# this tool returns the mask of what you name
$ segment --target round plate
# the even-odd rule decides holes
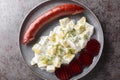
[[[83,72],[71,78],[71,80],[76,80],[81,78],[90,72],[95,66],[100,58],[101,54],[102,54],[103,44],[104,43],[103,36],[103,32],[100,24],[98,20],[91,10],[84,5],[78,1],[76,0],[77,1],[69,0],[48,0],[50,1],[46,1],[40,4],[30,11],[30,12],[26,17],[23,22],[21,27],[19,40],[19,44],[22,55],[26,63],[34,73],[35,73],[40,77],[44,79],[53,80],[58,80],[56,76],[55,77],[54,73],[49,73],[45,71],[43,71],[36,66],[32,66],[31,67],[30,62],[34,56],[34,54],[32,50],[31,49],[32,46],[39,40],[40,36],[47,35],[48,35],[51,30],[57,25],[58,25],[58,21],[60,18],[57,19],[51,22],[45,26],[44,27],[42,30],[40,30],[35,39],[36,40],[33,40],[30,44],[26,45],[22,45],[21,41],[23,36],[23,33],[26,27],[37,17],[41,14],[50,9],[61,4],[70,3],[77,4],[85,8],[85,11],[82,13],[77,15],[69,16],[67,17],[70,17],[72,19],[77,20],[81,18],[83,16],[85,16],[87,18],[87,22],[88,22],[94,26],[95,28],[94,33],[92,37],[96,39],[100,42],[101,46],[99,53],[95,58],[94,56],[93,63],[88,67],[84,68]]]

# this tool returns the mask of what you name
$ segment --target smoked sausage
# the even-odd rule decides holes
[[[38,31],[44,26],[46,26],[44,25],[55,19],[59,17],[69,15],[73,15],[78,14],[84,11],[84,7],[83,9],[81,6],[74,4],[63,4],[58,6],[57,6],[51,9],[39,16],[34,20],[33,21],[25,30],[24,35],[23,33],[22,44],[24,45],[28,43],[34,39]]]

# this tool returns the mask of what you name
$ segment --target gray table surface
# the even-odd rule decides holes
[[[23,59],[19,49],[18,42],[20,26],[27,13],[35,6],[44,0],[0,0],[0,80],[43,80],[41,79],[32,73],[28,66],[25,63]],[[97,65],[88,75],[81,79],[79,80],[120,80],[120,0],[78,0],[80,1],[90,8],[93,11],[100,21],[104,32],[105,40],[105,44],[102,56],[98,64]]]

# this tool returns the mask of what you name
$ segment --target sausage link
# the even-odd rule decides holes
[[[84,7],[83,9],[82,7],[75,4],[63,4],[59,6],[57,6],[49,10],[36,18],[25,30],[22,40],[22,44],[26,44],[33,40],[35,37],[38,31],[44,26],[46,26],[44,25],[55,19],[62,16],[70,15],[74,15],[80,13],[84,11]]]

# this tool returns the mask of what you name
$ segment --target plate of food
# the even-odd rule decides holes
[[[23,22],[21,26],[19,41],[19,45],[20,47],[21,53],[26,63],[35,74],[44,79],[51,80],[76,80],[81,78],[89,73],[95,66],[98,62],[101,56],[103,48],[104,40],[102,28],[97,18],[91,10],[77,0],[48,0],[41,3],[34,8],[28,13]]]

